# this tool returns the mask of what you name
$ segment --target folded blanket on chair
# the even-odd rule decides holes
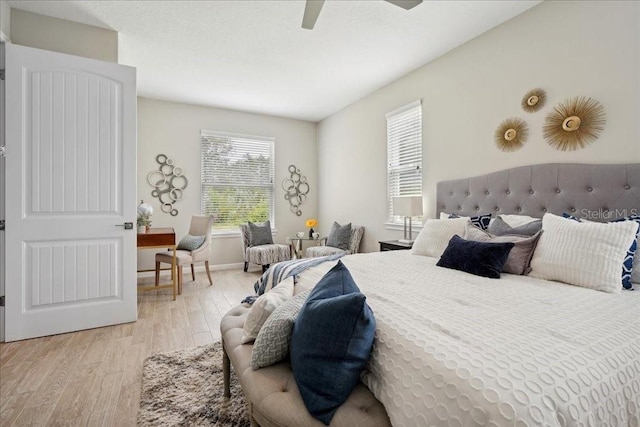
[[[346,254],[340,253],[328,256],[313,258],[306,258],[281,262],[273,264],[270,267],[254,284],[254,288],[256,295],[247,296],[240,302],[252,305],[256,298],[265,293],[290,276],[294,276],[295,282],[295,276],[301,273],[307,269],[328,261],[333,261],[338,259]]]

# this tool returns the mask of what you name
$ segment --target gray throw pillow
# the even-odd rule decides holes
[[[525,275],[531,272],[530,263],[538,241],[538,240],[543,231],[539,231],[532,236],[512,235],[508,235],[496,236],[478,228],[472,224],[468,224],[465,229],[464,239],[468,240],[495,243],[514,243],[514,246],[509,253],[508,257],[503,267],[503,272],[512,274]]]
[[[327,240],[326,245],[327,246],[338,248],[346,251],[349,249],[349,245],[351,234],[351,223],[342,226],[336,222],[334,222]]]
[[[266,221],[263,223],[256,223],[248,222],[250,233],[250,246],[256,246],[269,244],[273,244],[272,232],[271,231],[270,221]]]
[[[199,248],[204,243],[206,236],[193,236],[189,234],[182,238],[178,244],[177,249],[180,250],[193,251]]]
[[[488,230],[491,234],[500,236],[505,234],[527,236],[533,236],[542,229],[542,220],[536,220],[518,227],[513,228],[510,226],[502,219],[498,215],[490,224]]]
[[[288,357],[293,328],[294,323],[311,290],[309,289],[298,294],[275,309],[275,310],[267,319],[260,330],[253,345],[251,360],[251,365],[254,370],[272,365],[281,361]]]

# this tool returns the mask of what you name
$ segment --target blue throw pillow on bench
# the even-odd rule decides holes
[[[295,321],[290,347],[291,364],[294,377],[305,405],[312,416],[328,425],[341,404],[345,402],[359,381],[361,373],[369,359],[373,343],[376,323],[372,311],[366,303],[366,298],[359,290],[346,267],[340,261],[323,277],[313,289]]]
[[[454,269],[480,276],[491,278],[500,278],[503,267],[514,244],[510,242],[500,243],[489,243],[466,240],[455,234],[450,240],[448,245],[436,265],[447,268]]]

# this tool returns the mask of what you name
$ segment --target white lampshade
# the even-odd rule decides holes
[[[410,217],[421,216],[423,213],[423,209],[422,196],[398,196],[392,198],[393,204],[393,214],[399,216]]]

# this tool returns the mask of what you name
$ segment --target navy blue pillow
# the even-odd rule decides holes
[[[492,214],[484,214],[476,216],[472,216],[469,218],[473,225],[483,230],[487,230],[489,226]],[[456,214],[449,214],[449,219],[456,218],[460,218],[460,216]]]
[[[376,324],[373,314],[346,267],[340,261],[319,281],[310,294],[295,321],[290,347],[291,364],[294,377],[302,398],[310,414],[328,426],[341,404],[345,402],[359,381],[361,373],[369,359],[373,343]]]
[[[450,240],[448,245],[436,265],[442,267],[454,269],[480,276],[491,278],[500,278],[503,267],[514,244],[510,242],[500,243],[495,243],[481,242],[466,240],[456,235],[454,235]]]

